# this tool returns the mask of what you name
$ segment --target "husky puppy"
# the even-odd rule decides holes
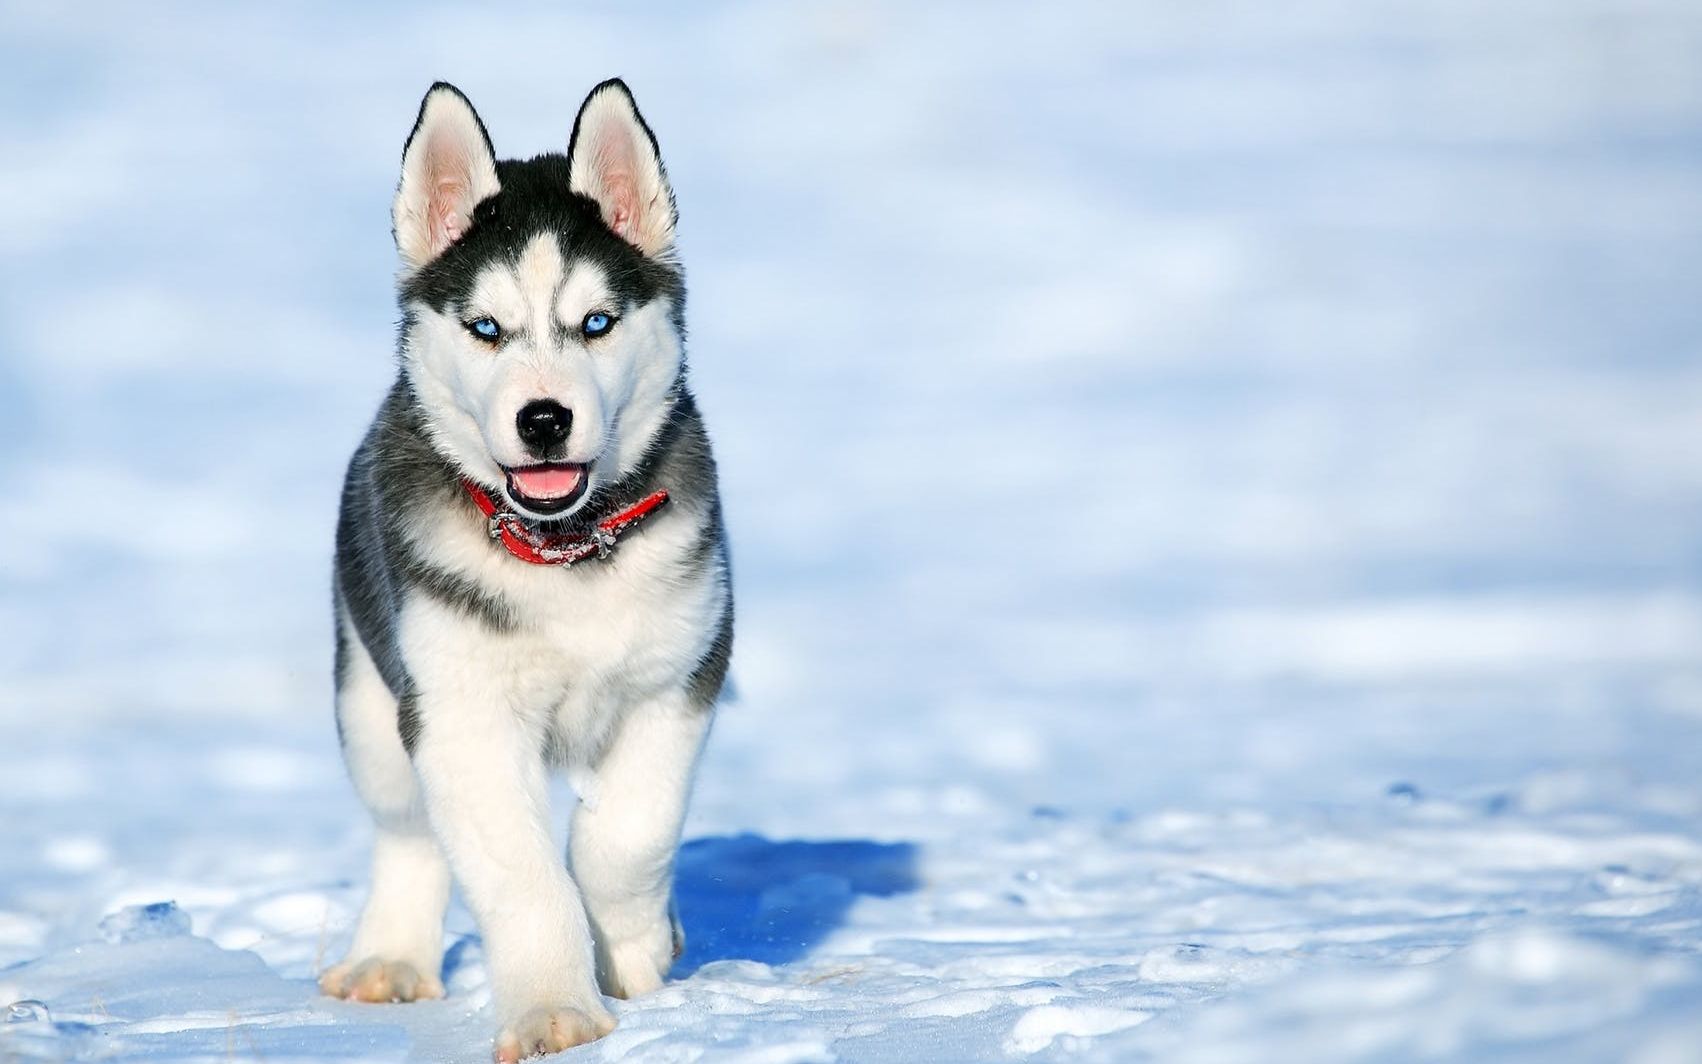
[[[713,455],[684,373],[682,272],[674,257],[675,205],[655,139],[622,81],[599,84],[579,109],[566,153],[498,162],[483,124],[461,92],[442,82],[428,91],[405,147],[392,221],[401,261],[399,375],[348,468],[335,544],[336,716],[349,774],[377,825],[371,890],[346,959],[322,973],[324,993],[369,1002],[441,997],[442,925],[453,873],[481,930],[500,1027],[494,1056],[504,1063],[598,1039],[616,1025],[601,993],[624,998],[658,988],[683,944],[671,907],[672,868],[692,777],[732,651],[732,599]],[[551,843],[547,777],[565,768],[580,789],[566,862]]]

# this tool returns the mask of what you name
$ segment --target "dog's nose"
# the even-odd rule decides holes
[[[521,408],[517,416],[517,432],[522,442],[538,457],[546,457],[549,450],[565,441],[570,433],[572,416],[569,410],[553,400],[534,400]]]

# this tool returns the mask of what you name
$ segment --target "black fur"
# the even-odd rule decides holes
[[[729,591],[729,601],[720,619],[717,633],[708,653],[689,679],[688,686],[693,706],[705,712],[714,706],[722,691],[730,663],[733,641],[733,607]]]

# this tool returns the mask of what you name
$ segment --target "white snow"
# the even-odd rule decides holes
[[[775,3],[485,10],[405,5],[8,5],[0,18],[0,794],[0,1009],[0,1060],[482,1061],[493,1033],[480,944],[464,909],[451,910],[444,1002],[353,1006],[317,997],[311,977],[346,945],[365,885],[369,829],[341,770],[329,710],[328,552],[341,468],[393,371],[389,197],[419,95],[440,76],[470,93],[504,155],[562,148],[584,91],[623,74],[658,134],[680,201],[694,376],[722,461],[739,596],[737,690],[712,735],[678,870],[689,952],[664,990],[618,1007],[621,1027],[575,1060],[835,1061],[1702,1060],[1702,308],[1702,10],[1689,0],[1251,4]]]
[[[1028,1010],[1018,1019],[1005,1046],[1007,1053],[1028,1055],[1047,1048],[1060,1039],[1069,1039],[1072,1048],[1076,1048],[1078,1039],[1108,1034],[1135,1026],[1151,1017],[1147,1012],[1087,1006],[1066,1007],[1046,1005]]]

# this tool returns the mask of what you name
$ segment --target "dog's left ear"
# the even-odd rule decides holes
[[[569,147],[571,189],[598,202],[604,222],[617,234],[651,258],[666,258],[672,250],[677,212],[655,137],[641,116],[626,84],[616,77],[599,85],[588,95],[576,119]]]

